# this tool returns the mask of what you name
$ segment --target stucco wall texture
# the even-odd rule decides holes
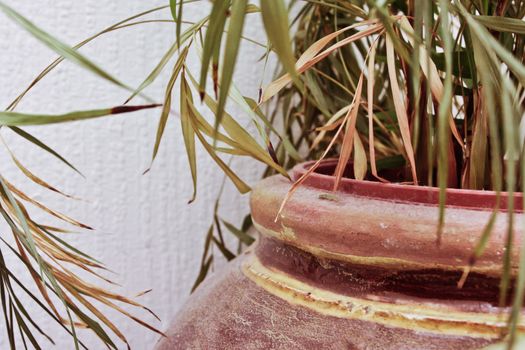
[[[192,205],[186,204],[193,191],[178,118],[170,117],[160,151],[149,174],[141,175],[150,163],[160,109],[88,121],[26,128],[73,163],[86,177],[78,176],[54,158],[5,129],[0,132],[16,155],[29,169],[60,189],[83,200],[69,200],[33,184],[12,164],[5,149],[0,150],[0,173],[44,204],[94,227],[95,231],[67,235],[66,240],[102,261],[114,273],[103,273],[121,285],[112,289],[129,296],[151,288],[151,292],[137,299],[157,313],[163,322],[158,322],[145,312],[134,312],[161,329],[165,329],[171,317],[184,301],[198,272],[205,234],[212,220],[213,205],[224,175],[202,148],[198,147],[198,198]],[[89,0],[81,1],[59,0],[4,0],[8,5],[68,44],[73,45],[111,24],[148,9],[168,4],[168,0]],[[164,23],[144,25],[121,30],[101,37],[80,50],[102,67],[131,86],[138,86],[160,59],[174,39],[174,25]],[[129,93],[99,78],[69,62],[65,62],[32,90],[16,109],[22,112],[60,113],[75,110],[107,107],[121,104]],[[5,16],[0,13],[0,106],[6,107],[56,55]],[[263,67],[253,64],[265,51],[252,45],[244,45],[236,76],[239,87],[244,94],[256,97]],[[134,349],[151,349],[158,336],[116,312],[102,308],[121,329]],[[248,209],[248,196],[239,196],[232,184],[227,182],[220,213],[232,223],[239,224]],[[73,349],[73,344],[69,336],[46,316],[44,312],[32,304],[31,314],[55,340],[55,345],[42,342],[46,349]],[[262,168],[249,160],[234,160],[233,165],[251,185],[257,180]],[[168,76],[164,73],[146,92],[150,96],[161,102]],[[185,15],[188,20],[199,18],[208,9],[208,1],[185,7]],[[245,30],[246,37],[261,38],[260,23],[256,14]],[[87,331],[80,331],[81,337],[90,349],[102,349],[103,345]],[[15,257],[6,256],[13,271],[23,274],[23,280],[30,284],[30,279]],[[9,347],[4,331],[4,318],[0,317],[0,350]],[[168,9],[149,15],[148,19],[171,19]],[[198,75],[198,58],[193,56],[189,61],[194,73]],[[34,210],[34,217],[50,224],[47,216]],[[11,233],[2,225],[1,235],[9,239]],[[178,94],[174,93],[174,109],[178,108]],[[231,108],[241,119],[245,117],[237,109]],[[225,263],[217,258],[216,268]]]

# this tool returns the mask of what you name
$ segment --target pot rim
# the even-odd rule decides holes
[[[435,206],[439,206],[439,188],[435,187],[412,185],[396,183],[383,183],[378,181],[358,180],[344,177],[341,181],[337,191],[354,195],[405,203],[416,203]],[[492,210],[496,207],[498,192],[489,190],[454,189],[449,188],[446,191],[446,207],[450,207],[483,210]],[[335,176],[321,173],[315,171],[306,178],[303,185],[320,189],[332,191],[335,181]],[[292,180],[296,181],[309,170],[308,169],[317,161],[308,161],[295,165],[292,170]],[[523,194],[519,192],[514,192],[514,212],[523,212]],[[509,193],[501,191],[500,193],[500,211],[507,211],[509,202]],[[335,167],[339,159],[327,159],[320,162],[318,169]]]

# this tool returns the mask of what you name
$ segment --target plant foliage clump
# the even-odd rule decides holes
[[[236,156],[250,157],[266,165],[265,177],[277,173],[288,176],[287,169],[306,158],[317,161],[307,174],[295,182],[289,194],[327,157],[338,157],[335,190],[349,167],[354,178],[440,187],[440,212],[435,241],[439,244],[444,221],[447,188],[507,191],[509,224],[501,283],[501,305],[509,305],[508,290],[514,280],[513,307],[508,319],[509,329],[508,346],[513,347],[525,289],[525,253],[518,264],[511,259],[515,233],[514,216],[517,193],[523,197],[525,162],[523,155],[525,83],[524,45],[525,35],[525,1],[493,0],[306,0],[302,1],[262,0],[256,5],[246,0],[212,1],[208,15],[197,21],[184,20],[184,9],[199,0],[171,1],[165,6],[149,10],[119,22],[71,47],[59,41],[1,2],[0,9],[59,55],[0,116],[0,124],[72,166],[56,152],[19,127],[24,125],[45,124],[97,117],[157,106],[145,89],[170,67],[151,159],[157,156],[168,118],[178,113],[193,182],[193,200],[197,193],[197,142],[207,152],[242,194],[251,188],[230,166],[225,157]],[[16,246],[7,245],[27,267],[47,304],[38,302],[56,320],[68,328],[76,340],[75,325],[79,323],[90,328],[109,346],[115,346],[98,320],[125,342],[124,337],[112,323],[86,300],[86,296],[107,304],[116,299],[135,305],[132,301],[88,285],[61,265],[66,262],[91,271],[100,265],[60,239],[63,230],[44,226],[32,221],[21,202],[29,202],[68,222],[83,227],[80,223],[47,209],[0,177],[0,211],[13,231]],[[13,111],[26,93],[65,59],[69,60],[130,93],[127,103],[140,97],[149,104],[69,113],[62,115],[29,115]],[[175,36],[161,60],[137,88],[130,87],[97,66],[77,50],[98,37],[114,31],[147,24],[173,25]],[[240,45],[255,45],[265,49],[260,64],[265,73],[270,55],[276,55],[279,63],[274,81],[260,89],[259,96],[244,96],[235,85],[234,77]],[[203,280],[213,263],[213,245],[229,260],[236,256],[226,245],[222,229],[226,229],[238,238],[237,252],[254,241],[250,233],[251,222],[248,215],[240,228],[220,218],[218,198],[195,287]],[[30,318],[10,286],[18,281],[5,264],[0,251],[0,295],[11,344],[14,348],[15,327],[36,346],[27,322],[40,331]],[[461,281],[468,277],[468,270],[483,253],[501,202],[500,199],[476,247]],[[243,36],[244,28],[251,24],[249,16],[260,16],[267,40],[262,43]],[[238,105],[256,127],[258,135],[251,135],[227,109],[232,104]],[[68,317],[64,319],[49,300],[48,291],[55,293],[64,304]],[[13,156],[13,160],[30,179],[50,189],[56,190],[27,169]],[[186,61],[196,54],[201,57],[200,71],[191,71]],[[165,19],[143,19],[146,15],[163,10],[170,16]],[[176,89],[179,93],[178,111],[172,110],[172,95]],[[203,108],[212,112],[215,118],[211,122],[204,117]],[[88,317],[75,303],[81,303],[95,318]]]

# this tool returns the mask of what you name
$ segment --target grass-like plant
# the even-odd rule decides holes
[[[172,69],[162,104],[153,153],[153,160],[160,146],[168,117],[179,115],[196,196],[196,141],[200,144],[242,194],[251,189],[230,167],[224,156],[247,156],[267,165],[264,176],[277,173],[287,176],[286,169],[305,159],[321,160],[327,157],[338,157],[335,191],[348,162],[352,162],[354,178],[440,187],[440,219],[436,226],[436,244],[440,244],[442,227],[445,219],[446,188],[507,191],[507,203],[500,200],[473,251],[470,268],[483,253],[500,205],[507,208],[509,222],[500,289],[500,305],[513,305],[508,320],[507,348],[514,345],[525,289],[525,253],[521,255],[518,269],[510,262],[515,233],[524,229],[514,225],[515,192],[523,192],[525,168],[523,156],[525,83],[524,47],[525,33],[525,1],[515,0],[406,0],[307,0],[303,1],[261,0],[258,6],[245,0],[215,0],[207,16],[196,22],[184,20],[184,8],[197,1],[175,2],[138,14],[107,28],[73,47],[60,42],[0,2],[0,9],[59,55],[0,116],[0,124],[71,165],[58,154],[18,126],[52,123],[96,117],[155,106],[155,101],[146,95],[145,90],[165,70]],[[80,223],[49,210],[0,177],[0,211],[12,230],[16,245],[3,241],[29,269],[41,295],[29,295],[73,336],[78,347],[74,324],[88,325],[109,347],[116,347],[104,329],[109,329],[125,342],[125,336],[87,300],[94,299],[116,308],[114,299],[138,306],[135,302],[86,284],[64,265],[71,264],[89,271],[100,267],[99,263],[67,244],[60,236],[62,229],[43,226],[31,220],[24,208],[24,202],[32,203],[72,224],[83,227]],[[25,94],[65,58],[131,92],[128,101],[141,98],[149,104],[58,115],[28,115],[12,111]],[[151,23],[172,23],[176,35],[166,53],[138,88],[131,88],[97,66],[79,52],[79,48],[100,36],[119,29]],[[270,54],[278,56],[279,70],[275,80],[261,89],[259,96],[243,96],[232,81],[239,49],[244,43],[266,47],[266,53],[259,63],[263,72]],[[31,319],[11,285],[16,284],[29,293],[5,264],[0,253],[0,294],[11,346],[15,347],[15,331],[38,347],[32,329],[43,332]],[[225,244],[221,228],[225,228],[239,238],[239,247],[254,242],[248,231],[251,224],[248,216],[240,229],[220,219],[218,205],[208,233],[197,284],[203,280],[213,261],[212,244],[229,260],[236,256]],[[260,43],[242,35],[249,16],[261,16],[268,42]],[[252,119],[259,135],[252,135],[227,110],[228,104],[235,104]],[[201,56],[200,71],[191,71],[185,63],[191,50]],[[55,189],[29,171],[13,156],[14,163],[33,181],[50,189]],[[163,11],[171,17],[161,20],[144,18],[155,11]],[[52,304],[50,293],[63,303],[66,317]],[[172,93],[179,89],[179,110],[172,111]],[[203,116],[202,108],[208,108],[215,116],[211,122]],[[302,183],[304,176],[293,185],[289,195]],[[468,277],[468,266],[458,286]]]

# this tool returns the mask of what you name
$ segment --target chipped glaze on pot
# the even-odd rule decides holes
[[[485,191],[448,190],[446,220],[440,247],[436,245],[436,225],[438,216],[437,189],[344,179],[338,192],[330,192],[334,182],[333,173],[334,161],[327,161],[293,195],[276,222],[277,211],[292,183],[280,176],[266,178],[254,188],[251,199],[251,208],[254,225],[261,234],[255,245],[220,272],[207,279],[178,314],[167,333],[168,337],[160,340],[155,349],[396,349],[477,349],[497,341],[505,328],[507,308],[498,307],[499,280],[507,222],[506,206],[498,215],[486,251],[472,270],[461,290],[456,286],[495,203],[495,193]],[[516,199],[515,227],[522,228],[523,220],[521,198]],[[296,180],[312,163],[304,163],[294,168],[293,176]],[[513,262],[517,262],[517,252],[512,252]]]

